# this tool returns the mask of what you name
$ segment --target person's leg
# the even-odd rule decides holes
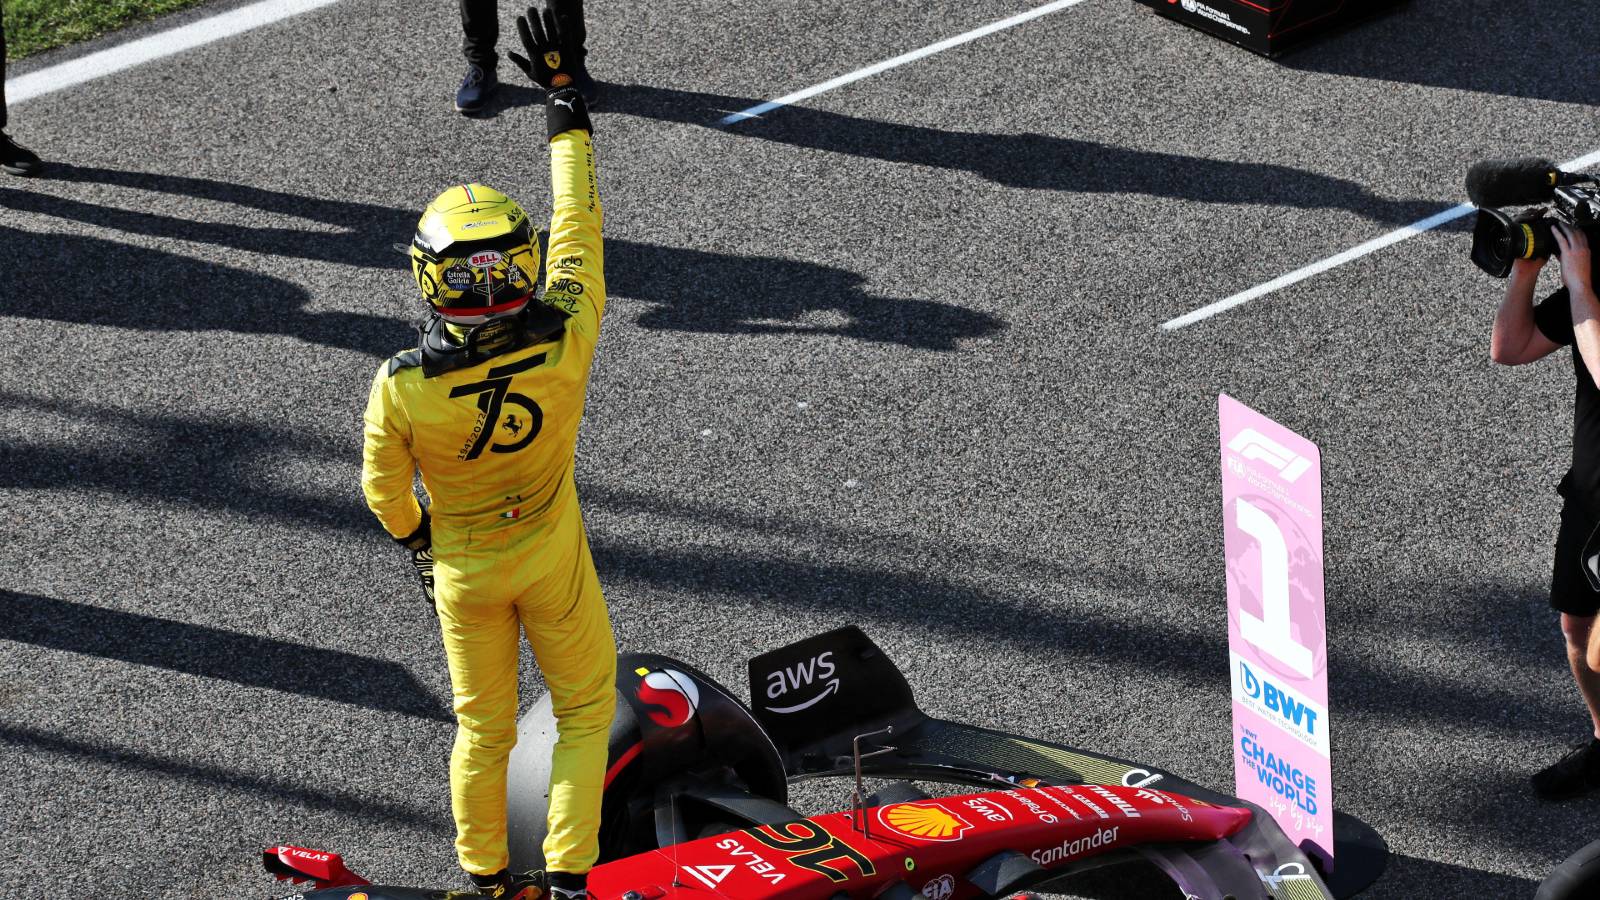
[[[442,559],[435,563],[437,607],[451,678],[458,729],[450,763],[452,808],[457,830],[456,850],[462,868],[474,875],[490,875],[505,869],[508,862],[506,830],[506,768],[516,737],[518,657],[519,636],[515,611],[509,600],[497,601],[470,592],[474,585]],[[492,575],[478,572],[476,581]]]
[[[467,69],[455,98],[455,107],[458,112],[469,114],[479,112],[498,86],[497,67],[499,57],[496,49],[499,33],[497,0],[458,0],[463,30],[462,52],[467,61]]]
[[[1588,656],[1596,613],[1600,608],[1600,592],[1596,592],[1583,571],[1580,551],[1596,527],[1592,517],[1570,506],[1562,510],[1560,530],[1557,537],[1550,598],[1551,606],[1560,613],[1560,621],[1569,667],[1588,714],[1588,738],[1572,748],[1559,760],[1534,775],[1531,782],[1535,793],[1546,799],[1558,800],[1578,796],[1600,788],[1600,672],[1590,666]]]
[[[7,125],[7,110],[4,90],[6,62],[6,52],[4,22],[4,4],[0,1],[0,131],[4,131]]]
[[[462,52],[467,62],[490,70],[497,68],[498,59],[497,44],[499,35],[498,0],[458,0],[463,30]]]
[[[1588,652],[1593,639],[1600,636],[1600,632],[1593,628],[1595,616],[1578,616],[1562,612],[1560,619],[1570,669],[1588,711],[1593,736],[1600,740],[1600,673],[1590,663]]]
[[[559,736],[552,755],[548,832],[543,848],[552,887],[563,887],[558,874],[585,875],[598,857],[598,835],[610,729],[615,711],[616,647],[604,600],[581,521],[577,521],[579,552],[566,577],[543,584],[538,592],[518,605],[523,625],[550,692]]]
[[[6,49],[3,24],[4,14],[3,4],[0,4],[0,170],[12,175],[25,176],[38,175],[44,168],[38,156],[15,142],[4,132],[7,125],[7,107],[4,91]]]

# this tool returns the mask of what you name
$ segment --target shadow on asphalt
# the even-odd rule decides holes
[[[0,391],[0,404],[9,411],[24,410],[49,420],[69,419],[86,425],[72,445],[18,442],[0,437],[0,454],[7,463],[0,470],[0,488],[58,490],[67,487],[105,491],[163,502],[220,510],[242,516],[361,532],[377,527],[369,512],[360,505],[355,489],[343,503],[323,495],[290,489],[293,481],[277,477],[284,454],[323,465],[359,459],[359,433],[351,433],[348,444],[318,439],[309,432],[206,418],[137,413],[87,401],[54,401]]]
[[[312,296],[304,289],[280,278],[91,237],[40,234],[0,226],[0,243],[19,264],[0,303],[0,315],[151,330],[223,330],[294,335],[310,342],[387,356],[412,344],[415,338],[400,318],[304,310]],[[939,351],[957,350],[961,340],[994,334],[1006,327],[1000,318],[943,301],[883,297],[867,293],[863,276],[847,269],[771,256],[744,256],[606,238],[605,244],[608,293],[653,304],[638,319],[643,328],[705,333],[825,335]],[[335,231],[225,225],[0,187],[0,206],[144,236],[201,243],[275,257],[393,269],[396,309],[423,308],[394,242],[409,243],[420,211],[300,195],[185,176],[127,172],[62,164],[51,169],[59,180],[148,190],[301,218],[334,227]],[[97,298],[127,298],[124,302],[88,301],[60,285],[81,283],[86,260],[95,265],[94,293]],[[528,198],[536,209],[547,202],[542,195]]]
[[[378,354],[400,349],[406,338],[405,325],[395,319],[351,313],[306,311],[312,295],[282,278],[194,259],[175,253],[144,248],[82,235],[33,233],[0,225],[0,244],[7,254],[7,289],[0,297],[0,315],[151,331],[228,331],[250,334],[287,334],[324,346]],[[96,222],[96,216],[43,196],[39,203],[85,213],[85,221]]]
[[[393,661],[36,595],[0,590],[0,640],[14,641],[66,652],[83,654],[363,707],[450,723],[455,721],[449,710],[418,683],[405,667]]]
[[[1587,17],[1590,28],[1556,27],[1546,12],[1558,8],[1526,3],[1507,4],[1498,0],[1437,0],[1406,3],[1402,8],[1310,44],[1283,57],[1279,63],[1297,70],[1587,106],[1600,106],[1600,55],[1595,44],[1600,32],[1600,17],[1592,4],[1560,4],[1562,16],[1575,23]],[[1536,127],[1536,119],[1528,119],[1529,127]]]
[[[1139,194],[1208,203],[1249,204],[1310,209],[1341,209],[1387,224],[1409,224],[1455,204],[1453,200],[1425,199],[1398,201],[1379,197],[1355,182],[1281,165],[1225,161],[1139,150],[1047,135],[963,132],[869,120],[801,106],[789,106],[774,114],[728,126],[730,133],[789,145],[891,162],[966,171],[1007,187],[1084,193]],[[640,85],[609,85],[606,111],[713,128],[723,115],[755,106],[761,100]]]
[[[86,762],[156,774],[274,801],[293,803],[305,808],[347,814],[357,810],[362,817],[432,831],[442,835],[451,835],[454,829],[447,812],[427,813],[417,809],[378,801],[369,797],[313,789],[302,786],[305,779],[290,782],[213,766],[166,758],[121,747],[100,745],[14,724],[0,723],[0,744],[8,744],[30,752],[55,754]]]

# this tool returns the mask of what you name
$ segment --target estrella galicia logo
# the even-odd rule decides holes
[[[661,669],[647,672],[636,689],[636,695],[641,702],[650,707],[647,714],[651,721],[663,727],[673,728],[686,724],[697,711],[699,703],[699,690],[693,679],[681,672],[670,669]]]

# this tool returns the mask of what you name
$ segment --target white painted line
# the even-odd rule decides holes
[[[1031,20],[1084,2],[1084,0],[1057,0],[1033,9],[852,72],[767,102],[762,103],[724,117],[718,124],[725,126],[756,117],[770,111],[872,76]]]
[[[1175,330],[1205,319],[1399,242],[1474,212],[1476,208],[1470,204],[1460,204],[1321,261],[1289,273],[1271,281],[1167,321],[1160,326],[1164,330]],[[1558,165],[1560,169],[1570,171],[1583,170],[1600,162],[1600,149],[1583,156]]]
[[[5,92],[8,102],[15,104],[232,36],[334,3],[339,0],[261,0],[255,3],[217,15],[6,80]]]

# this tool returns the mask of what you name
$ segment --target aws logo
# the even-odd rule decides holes
[[[681,672],[670,669],[652,670],[641,668],[635,671],[644,678],[635,689],[636,697],[649,708],[646,713],[651,721],[662,727],[675,728],[688,723],[698,710],[700,699],[698,687],[693,679]]]
[[[835,676],[836,667],[833,661],[833,651],[829,650],[796,664],[767,673],[765,696],[775,704],[764,707],[768,711],[782,715],[794,714],[811,708],[839,690],[840,680]],[[794,694],[801,694],[805,699],[794,698]]]
[[[972,827],[971,823],[936,802],[919,802],[897,804],[880,808],[877,812],[878,821],[887,828],[903,836],[919,840],[946,842],[957,841]]]

